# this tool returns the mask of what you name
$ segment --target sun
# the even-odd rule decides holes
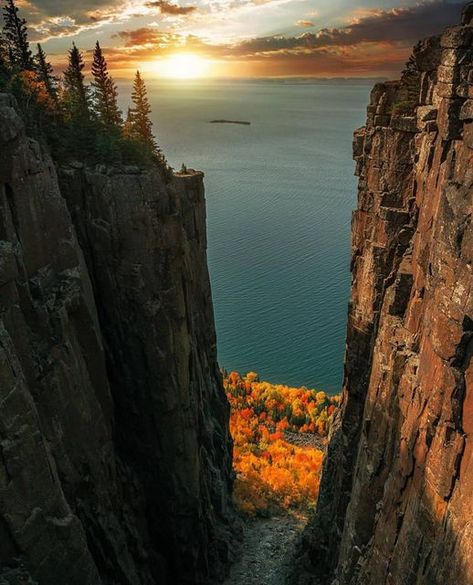
[[[156,63],[156,70],[165,77],[180,79],[190,79],[204,76],[209,71],[210,62],[206,59],[191,53],[178,53],[168,57],[163,60]]]

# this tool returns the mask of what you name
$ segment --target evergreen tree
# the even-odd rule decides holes
[[[84,64],[82,55],[74,43],[69,52],[69,63],[64,75],[63,110],[66,123],[62,156],[69,156],[78,157],[82,159],[86,158],[95,157],[95,143],[96,131],[90,114],[88,89],[85,84],[83,72]]]
[[[402,72],[399,87],[397,91],[396,100],[393,106],[393,113],[403,115],[414,115],[419,99],[421,75],[417,63],[417,56],[422,43],[418,43],[414,48],[413,54],[408,59]]]
[[[39,79],[45,86],[48,94],[56,108],[58,108],[58,98],[57,79],[54,74],[53,68],[46,58],[46,54],[39,43],[37,45],[37,52],[35,56],[36,71]]]
[[[14,0],[5,0],[6,2],[3,9],[4,25],[3,29],[8,51],[9,60],[12,67],[24,70],[34,70],[34,65],[33,58],[29,46],[26,20],[19,16],[19,11],[15,4]]]
[[[9,76],[8,65],[8,54],[7,45],[4,36],[0,30],[0,88],[3,88],[6,84]]]
[[[128,139],[132,139],[134,134],[133,127],[133,115],[132,108],[128,107],[126,116],[125,121],[123,125],[123,136]]]
[[[2,63],[6,66],[7,61],[8,57],[8,52],[6,40],[2,31],[0,29],[0,63]]]
[[[92,68],[92,72],[94,79],[92,83],[93,89],[93,107],[97,118],[106,129],[111,130],[120,128],[122,124],[122,116],[117,104],[118,94],[116,86],[108,71],[107,64],[98,40],[95,47]]]
[[[66,117],[73,119],[77,119],[82,121],[90,119],[88,91],[84,81],[84,77],[83,72],[84,64],[82,55],[74,43],[72,47],[69,51],[69,59],[68,66],[64,73],[64,102]]]
[[[134,107],[129,111],[128,115],[133,137],[145,145],[151,154],[161,157],[160,151],[155,141],[152,131],[152,124],[149,115],[151,111],[150,105],[148,100],[146,86],[139,72],[137,70],[134,82],[132,95],[132,99]]]
[[[406,89],[409,98],[417,98],[416,91],[420,77],[420,73],[417,66],[416,56],[415,55],[419,45],[415,46],[413,54],[411,55],[406,63],[401,75],[401,83]]]

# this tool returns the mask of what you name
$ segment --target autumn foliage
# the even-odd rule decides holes
[[[293,388],[259,381],[258,374],[250,373],[243,377],[234,371],[224,376],[225,389],[231,406],[230,428],[234,442],[234,465],[237,476],[234,493],[237,506],[246,514],[268,514],[280,508],[309,507],[314,505],[317,497],[323,456],[322,451],[314,446],[299,446],[294,439],[303,438],[312,445],[315,434],[321,439],[327,435],[332,418],[339,401],[339,397],[330,397],[323,392],[300,388]]]

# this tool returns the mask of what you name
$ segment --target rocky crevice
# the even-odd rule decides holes
[[[354,154],[359,182],[358,206],[353,216],[352,292],[349,310],[345,372],[342,407],[331,434],[315,519],[305,534],[300,553],[300,570],[294,580],[300,583],[333,583],[339,585],[442,585],[453,582],[462,585],[473,584],[472,548],[473,544],[473,455],[471,434],[473,430],[473,373],[471,361],[471,322],[473,314],[473,233],[471,222],[473,199],[473,9],[471,4],[465,9],[462,25],[447,30],[441,37],[428,39],[415,48],[414,59],[420,75],[419,99],[412,115],[395,114],[401,88],[398,82],[378,84],[372,92],[366,126],[355,133]]]

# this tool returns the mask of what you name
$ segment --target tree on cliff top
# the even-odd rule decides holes
[[[8,52],[6,39],[4,35],[2,30],[0,28],[0,63],[4,63],[5,67],[8,59]]]
[[[92,68],[92,73],[94,80],[92,83],[93,91],[92,102],[94,111],[99,121],[106,129],[114,131],[119,129],[123,123],[120,111],[118,107],[118,92],[115,84],[108,71],[107,63],[103,54],[102,50],[97,40],[94,52]]]
[[[37,52],[35,56],[35,63],[37,74],[39,79],[44,85],[50,98],[56,109],[59,109],[58,89],[57,88],[58,81],[54,74],[52,66],[47,60],[46,55],[39,42],[37,45]]]
[[[152,123],[149,117],[151,109],[147,95],[146,86],[138,70],[135,76],[132,95],[133,108],[129,110],[127,118],[127,128],[132,138],[136,139],[144,145],[151,154],[161,159],[162,155],[158,147],[152,132]]]
[[[8,67],[8,57],[7,44],[5,38],[0,30],[0,90],[5,86],[9,76]]]
[[[412,115],[414,114],[419,101],[420,85],[420,72],[417,63],[416,55],[422,43],[417,43],[402,72],[397,99],[393,107],[393,113],[397,114]]]
[[[401,76],[401,82],[408,87],[412,91],[419,88],[420,73],[417,62],[417,54],[419,51],[422,44],[423,43],[419,42],[415,46],[411,55],[406,63]],[[418,96],[417,91],[412,97],[417,100]]]
[[[108,71],[107,64],[100,45],[96,44],[92,68],[93,80],[91,96],[83,75],[84,63],[82,55],[74,43],[69,51],[68,65],[63,77],[63,83],[59,83],[41,45],[37,44],[37,54],[33,57],[29,46],[26,20],[20,16],[14,0],[3,0],[4,27],[0,34],[0,90],[4,89],[14,95],[30,135],[48,144],[55,158],[60,161],[79,159],[89,162],[120,163],[136,164],[148,166],[158,163],[166,177],[173,176],[154,139],[149,115],[151,111],[144,83],[138,71],[133,88],[133,104],[124,126],[118,106],[118,94],[116,86]]]
[[[8,50],[8,59],[12,67],[24,70],[34,70],[34,64],[32,54],[29,47],[27,27],[25,19],[19,17],[19,11],[15,4],[14,0],[5,0],[5,4],[3,8],[4,25],[3,29],[4,35]]]
[[[85,84],[83,72],[84,64],[82,55],[74,43],[69,51],[69,55],[68,66],[64,73],[64,99],[67,115],[71,118],[90,119],[88,90]]]
[[[132,139],[133,135],[133,122],[132,120],[133,116],[132,109],[128,106],[127,113],[123,127],[123,134],[125,138]]]
[[[90,157],[94,150],[95,134],[90,111],[90,102],[88,89],[85,84],[83,72],[84,64],[82,55],[74,43],[72,47],[69,51],[69,57],[68,66],[64,73],[64,91],[62,100],[66,124],[65,149],[69,148],[75,155],[83,158]]]

